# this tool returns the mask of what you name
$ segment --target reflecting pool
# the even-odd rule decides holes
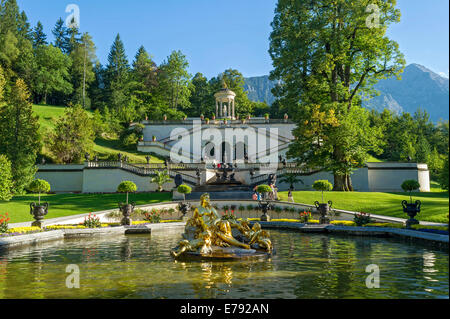
[[[0,298],[445,298],[449,298],[448,251],[435,250],[429,247],[410,244],[401,240],[378,238],[333,236],[320,234],[309,234],[286,231],[271,230],[272,240],[277,251],[271,259],[259,261],[176,262],[170,256],[170,251],[179,241],[182,230],[147,235],[112,236],[99,238],[61,240],[23,248],[0,252]],[[66,267],[73,264],[78,265],[80,272],[80,288],[66,288],[66,279],[71,273],[66,271]],[[380,268],[380,287],[369,289],[366,285],[366,279],[371,273],[366,272],[366,267],[375,264]]]

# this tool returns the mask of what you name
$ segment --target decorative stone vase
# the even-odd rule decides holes
[[[164,115],[163,117],[164,121],[167,121],[167,115]]]
[[[206,121],[206,124],[209,124],[210,120],[208,119],[206,119],[205,123]]]
[[[121,225],[132,225],[131,215],[134,211],[135,205],[134,203],[127,204],[119,203],[119,209],[122,213],[123,217],[121,221]]]
[[[330,219],[328,215],[329,212],[332,206],[332,201],[328,201],[328,203],[320,203],[317,201],[314,203],[317,210],[321,216],[320,215],[319,222],[321,224],[328,224],[330,223]]]
[[[30,214],[33,215],[33,216],[35,220],[32,224],[32,226],[36,226],[37,227],[42,228],[42,221],[44,218],[44,216],[48,214],[48,209],[49,205],[50,204],[46,203],[40,205],[35,203],[36,202],[32,202],[31,204],[30,202]]]
[[[156,136],[152,136],[152,141],[155,142],[156,142]]]
[[[417,199],[415,203],[409,203],[405,200],[402,201],[403,211],[410,217],[406,222],[406,228],[411,228],[412,224],[413,225],[419,224],[419,221],[417,219],[413,218],[420,212],[421,202],[422,201],[418,200]]]
[[[189,203],[185,202],[181,202],[178,207],[180,212],[182,213],[182,219],[184,222],[187,218],[187,214],[191,208],[191,205]]]
[[[216,116],[214,114],[212,117],[212,120],[215,120],[216,118]]]
[[[202,114],[201,113],[200,118],[203,122],[204,118],[204,115]]]
[[[259,209],[262,210],[263,214],[260,218],[260,221],[270,221],[271,219],[272,218],[268,215],[268,211],[273,209],[273,205],[268,201],[259,201]]]

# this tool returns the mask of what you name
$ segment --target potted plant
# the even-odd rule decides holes
[[[418,220],[414,218],[420,211],[421,204],[420,200],[416,200],[414,204],[412,201],[412,197],[411,192],[415,190],[420,189],[420,184],[418,181],[414,180],[407,180],[402,183],[401,187],[405,192],[409,192],[410,200],[409,204],[406,200],[402,201],[403,210],[410,218],[407,220],[406,225],[407,228],[411,228],[412,225],[419,224]]]
[[[246,119],[244,118],[242,118],[241,121],[242,124],[245,124],[246,123]]]
[[[204,118],[204,115],[202,114],[201,113],[200,118],[203,122]]]
[[[214,114],[212,117],[213,122],[214,120],[215,122],[216,117]]]
[[[206,124],[209,124],[210,120],[211,119],[207,118],[205,120]]]
[[[285,113],[284,116],[284,122],[287,122],[288,118],[288,114]]]
[[[190,204],[185,202],[186,198],[186,194],[190,194],[192,191],[191,187],[188,186],[184,184],[182,184],[178,186],[177,191],[182,194],[183,194],[183,202],[179,204],[179,209],[183,216],[182,218],[183,220],[186,218],[186,214],[187,214],[190,208]]]
[[[128,194],[137,191],[137,187],[136,184],[130,181],[123,181],[118,185],[117,192],[122,193],[126,193],[126,205],[121,202],[119,204],[119,208],[123,215],[121,222],[122,225],[131,225],[132,223],[131,217],[130,217],[133,212],[135,207],[135,203],[129,203],[128,198]]]
[[[269,113],[266,113],[264,116],[265,120],[268,121],[269,119]]]
[[[167,116],[168,115],[164,114],[163,119],[165,121],[167,121]]]
[[[268,215],[268,211],[273,209],[273,206],[268,199],[271,192],[273,192],[272,188],[268,185],[264,184],[257,186],[256,191],[261,194],[261,199],[259,202],[259,208],[262,210],[263,214],[260,218],[260,221],[270,221],[270,216]]]
[[[248,121],[249,120],[251,119],[251,115],[249,113],[247,116]]]
[[[332,202],[328,200],[328,203],[324,203],[324,191],[331,191],[333,188],[332,184],[327,180],[316,180],[312,186],[316,191],[321,191],[322,193],[322,204],[317,201],[314,203],[318,212],[319,212],[321,216],[319,220],[320,224],[328,224],[330,221],[328,214],[332,206]]]
[[[30,204],[30,214],[34,216],[35,221],[31,225],[42,228],[42,221],[44,218],[44,216],[48,214],[48,209],[49,205],[46,201],[42,206],[40,198],[41,193],[46,193],[50,192],[50,184],[46,181],[41,179],[37,179],[30,183],[29,189],[31,192],[38,193],[38,205],[34,202]]]
[[[227,124],[227,119],[223,119],[223,123],[226,124]]]
[[[171,177],[170,176],[166,170],[163,171],[156,171],[156,175],[152,178],[151,183],[156,183],[158,186],[158,192],[162,192],[163,190],[163,186],[164,184],[172,181]]]
[[[156,136],[152,136],[152,141],[155,142],[156,142],[156,138],[157,140]]]

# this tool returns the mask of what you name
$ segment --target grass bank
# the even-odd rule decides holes
[[[118,139],[96,138],[94,142],[93,152],[98,155],[99,159],[116,158],[117,154],[121,153],[129,158],[129,162],[134,163],[146,163],[145,156],[148,154],[137,152],[136,147],[126,148],[123,147]],[[37,105],[33,105],[33,112],[39,116],[40,130],[42,135],[45,136],[47,131],[54,130],[57,120],[64,115],[67,108],[62,106]],[[150,155],[150,163],[162,163],[162,160],[154,156]],[[45,145],[43,146],[42,153],[47,157],[52,158],[51,154]],[[86,111],[88,115],[92,116],[92,111]],[[91,154],[93,158],[95,154]]]
[[[41,202],[48,202],[50,206],[48,215],[44,218],[55,218],[104,210],[119,208],[117,203],[125,201],[125,194],[52,194],[41,196]],[[0,202],[0,213],[8,212],[11,219],[10,223],[24,222],[33,220],[30,212],[29,203],[38,201],[38,196],[34,194],[30,195],[16,196],[8,202]],[[129,200],[134,202],[139,205],[170,201],[172,197],[171,193],[137,193],[129,195]]]
[[[408,193],[391,193],[369,192],[325,192],[324,197],[325,201],[332,200],[334,208],[353,211],[403,218],[409,218],[403,211],[401,204],[402,200],[409,200]],[[449,193],[440,189],[434,184],[431,192],[421,193],[413,193],[413,201],[420,200],[422,203],[421,211],[416,218],[419,220],[442,223],[448,222],[449,208]],[[321,193],[314,191],[294,191],[293,195],[295,202],[313,205],[315,201],[321,202]],[[287,192],[280,192],[279,195],[282,200],[287,201]]]

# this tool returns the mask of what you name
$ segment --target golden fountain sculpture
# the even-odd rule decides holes
[[[228,220],[223,220],[211,204],[209,194],[205,193],[200,198],[200,207],[195,209],[193,216],[187,221],[183,238],[171,252],[173,258],[190,257],[215,258],[247,258],[252,257],[271,256],[273,249],[269,232],[262,230],[260,224],[255,222],[251,228],[249,223],[246,219],[240,222],[234,219]]]

